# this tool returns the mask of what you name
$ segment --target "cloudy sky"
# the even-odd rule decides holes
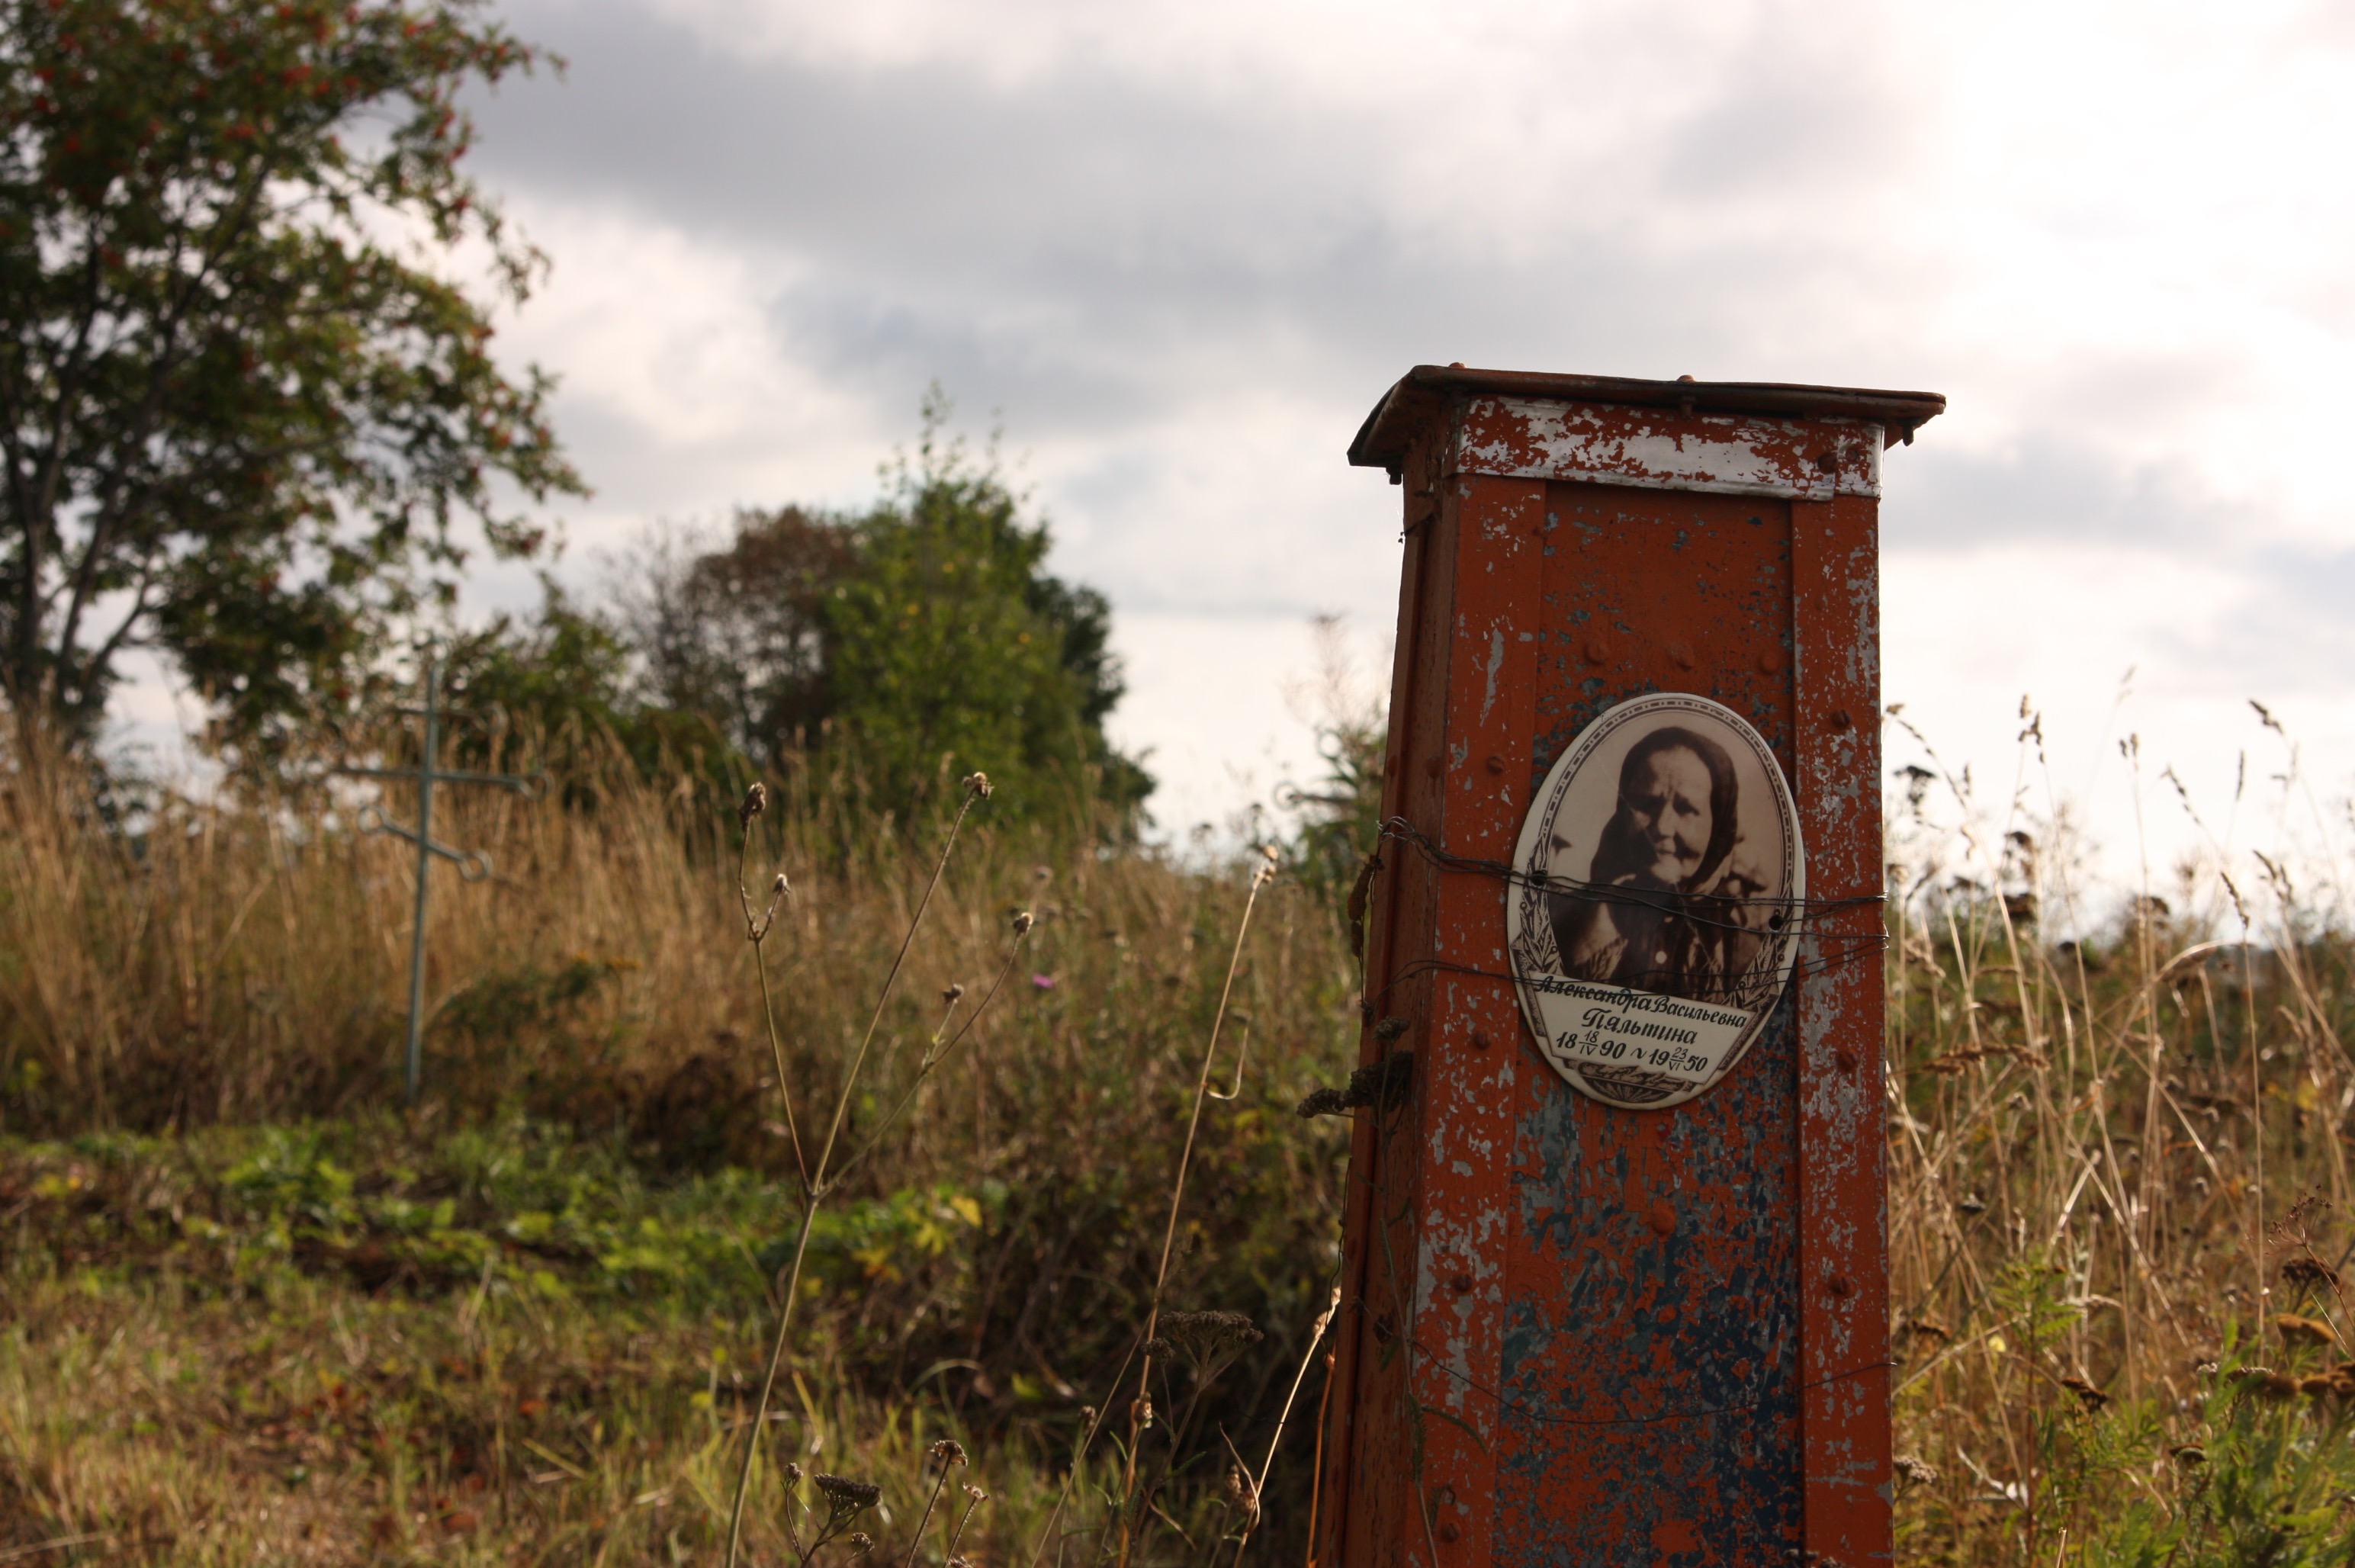
[[[2355,592],[2355,376],[2354,4],[1084,4],[962,0],[509,0],[511,26],[570,59],[566,75],[510,87],[481,105],[480,171],[555,264],[549,284],[509,329],[508,348],[561,375],[559,422],[598,495],[565,513],[575,577],[653,519],[716,521],[736,504],[860,502],[935,378],[977,431],[996,421],[1057,533],[1057,568],[1111,595],[1133,691],[1116,722],[1166,780],[1156,809],[1170,831],[1224,817],[1305,763],[1309,740],[1284,689],[1311,667],[1310,615],[1345,613],[1372,659],[1395,614],[1395,493],[1341,454],[1387,384],[1417,361],[1659,377],[1813,381],[1943,391],[1952,411],[1891,458],[1883,511],[1887,696],[1998,797],[2011,784],[2022,694],[2045,711],[2051,785],[2087,816],[2115,866],[2137,840],[2122,737],[2141,737],[2149,841],[2172,856],[2190,831],[2154,775],[2171,762],[2221,832],[2244,749],[2254,782],[2236,834],[2245,843],[2285,752],[2246,700],[2264,699],[2300,743],[2319,821],[2355,783],[2349,596]],[[528,598],[527,581],[493,574],[477,586],[482,607]]]

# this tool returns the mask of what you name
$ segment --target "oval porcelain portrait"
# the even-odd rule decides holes
[[[1546,1057],[1572,1086],[1610,1105],[1658,1109],[1698,1096],[1723,1079],[1764,1029],[1792,972],[1805,894],[1804,858],[1796,810],[1785,776],[1761,735],[1733,710],[1694,694],[1661,693],[1631,699],[1604,713],[1557,759],[1530,808],[1516,852],[1507,914],[1513,969],[1523,1009]]]

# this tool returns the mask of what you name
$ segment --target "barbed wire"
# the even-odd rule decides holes
[[[1836,899],[1728,894],[1688,894],[1662,889],[1647,889],[1528,871],[1507,863],[1457,854],[1435,843],[1401,816],[1392,816],[1380,823],[1380,838],[1409,845],[1428,860],[1444,869],[1490,877],[1512,886],[1572,894],[1607,902],[1618,902],[1685,916],[1697,923],[1712,924],[1746,934],[1758,934],[1758,927],[1737,922],[1710,921],[1690,913],[1689,901],[1701,898],[1722,905],[1762,908],[1802,917],[1846,909],[1885,905],[1886,894],[1877,893]],[[1770,922],[1769,929],[1780,935],[1785,928]]]
[[[1819,929],[1820,917],[1844,911],[1881,907],[1887,897],[1879,893],[1835,898],[1707,894],[1697,895],[1593,881],[1526,870],[1511,864],[1448,851],[1400,816],[1381,822],[1380,839],[1403,844],[1440,869],[1489,878],[1511,887],[1589,899],[1600,902],[1641,908],[1702,928],[1774,942],[1806,941],[1815,950],[1792,958],[1792,977],[1807,978],[1885,952],[1889,940],[1884,930],[1867,934],[1831,933]],[[1517,974],[1427,959],[1409,963],[1382,987],[1384,993],[1417,973],[1442,970],[1486,978],[1518,981]],[[1712,914],[1710,906],[1772,910],[1764,927]],[[1675,979],[1674,971],[1663,970],[1627,976],[1637,983]]]

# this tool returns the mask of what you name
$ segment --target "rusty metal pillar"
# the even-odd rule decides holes
[[[1935,395],[1763,384],[1636,380],[1418,367],[1381,399],[1348,453],[1402,486],[1404,545],[1380,864],[1369,886],[1363,1064],[1393,1061],[1357,1118],[1316,1562],[1327,1567],[1881,1563],[1891,1555],[1885,1202],[1882,1169],[1877,517],[1882,453],[1945,408]]]

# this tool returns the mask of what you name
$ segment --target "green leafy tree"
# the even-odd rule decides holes
[[[999,787],[994,814],[1031,816],[1108,805],[1116,831],[1134,831],[1153,781],[1105,738],[1104,722],[1124,691],[1105,599],[1046,570],[1051,538],[1005,484],[990,454],[976,459],[961,441],[943,439],[949,406],[936,389],[926,399],[917,452],[888,469],[885,498],[863,514],[829,516],[795,507],[740,511],[725,545],[701,549],[692,536],[663,535],[629,562],[620,580],[621,622],[640,659],[643,700],[655,708],[707,717],[760,765],[808,763],[840,779],[855,778],[869,803],[906,816],[972,771],[986,772]]]
[[[536,368],[513,380],[491,358],[490,305],[435,270],[466,241],[490,261],[486,294],[520,303],[540,264],[459,166],[473,131],[459,93],[533,64],[535,54],[485,17],[480,0],[0,0],[0,683],[19,720],[54,720],[74,739],[93,731],[127,649],[156,649],[218,705],[227,738],[250,760],[284,737],[289,714],[345,702],[386,623],[448,595],[475,526],[495,554],[530,555],[543,536],[496,499],[499,480],[533,500],[581,488],[542,417],[548,381]]]
[[[1130,827],[1153,783],[1139,764],[1111,747],[1102,725],[1124,689],[1110,645],[1110,606],[1099,592],[1061,581],[1045,570],[1051,539],[1045,525],[1028,521],[992,461],[973,462],[963,443],[941,439],[949,409],[936,389],[927,400],[916,458],[896,464],[887,501],[854,524],[855,564],[825,601],[829,709],[826,743],[896,809],[951,799],[957,776],[984,771],[1000,789],[1001,812],[1038,816],[1094,801],[1109,804]]]
[[[660,707],[709,716],[748,758],[767,762],[806,749],[830,713],[826,606],[835,588],[850,580],[857,563],[857,530],[843,521],[787,507],[738,512],[732,539],[719,549],[697,549],[693,536],[661,535],[633,562],[617,583],[623,624],[642,659],[647,699]]]
[[[573,600],[554,581],[543,578],[543,603],[529,616],[501,614],[482,629],[455,639],[445,654],[444,682],[453,708],[472,717],[451,727],[451,758],[466,766],[504,769],[542,767],[559,779],[575,804],[590,804],[609,763],[626,760],[643,778],[700,784],[708,800],[732,807],[754,773],[720,726],[703,711],[649,703],[643,696],[637,655],[622,625]]]

